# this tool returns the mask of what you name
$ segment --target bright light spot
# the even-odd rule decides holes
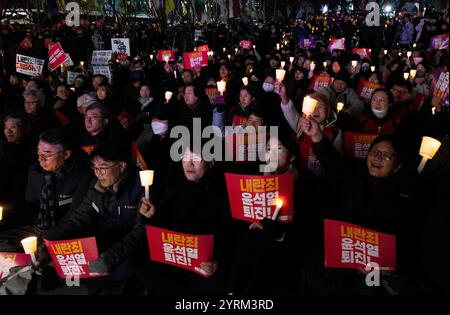
[[[384,8],[385,12],[387,12],[388,13],[392,11],[392,6],[388,5]]]
[[[276,203],[277,207],[280,208],[283,206],[283,200],[282,199],[278,199]]]
[[[324,5],[322,9],[322,13],[324,14],[327,13],[328,9],[328,6],[326,5]]]

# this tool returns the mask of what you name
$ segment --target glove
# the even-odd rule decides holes
[[[108,272],[108,266],[104,258],[105,257],[100,256],[97,260],[89,262],[88,265],[90,271],[94,273],[103,274]]]
[[[263,231],[266,236],[270,239],[273,240],[277,240],[283,238],[283,229],[282,225],[278,222],[271,219],[265,218],[264,219],[260,221],[260,222],[263,227]]]

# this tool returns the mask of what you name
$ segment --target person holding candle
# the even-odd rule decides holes
[[[256,89],[253,85],[249,85],[241,88],[239,96],[239,103],[232,108],[228,114],[226,122],[228,126],[234,126],[245,125],[246,122],[249,116],[258,109],[258,104],[257,93]]]

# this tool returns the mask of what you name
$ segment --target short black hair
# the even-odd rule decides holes
[[[396,86],[403,87],[407,88],[408,92],[411,93],[413,89],[413,85],[408,81],[403,79],[401,80],[395,81],[392,86]]]
[[[125,162],[129,164],[131,157],[131,143],[125,139],[110,139],[103,142],[96,146],[92,152],[90,156],[92,161],[97,157],[102,159],[106,161],[115,162]]]
[[[19,112],[19,113],[14,112],[6,115],[3,120],[4,123],[11,119],[16,119],[20,121],[23,129],[28,129],[30,126],[30,121],[27,116]]]
[[[390,134],[384,134],[375,138],[372,142],[370,146],[369,151],[371,151],[375,145],[385,141],[391,143],[392,146],[397,155],[397,159],[399,163],[399,164],[403,164],[405,161],[406,152],[406,148],[405,147],[397,136]]]
[[[85,111],[87,113],[88,111],[97,109],[99,110],[102,117],[103,118],[109,118],[110,116],[110,111],[108,107],[103,104],[99,102],[95,102],[87,107]]]
[[[52,145],[59,145],[61,146],[63,150],[70,150],[71,148],[71,144],[67,137],[63,131],[59,129],[51,129],[41,133],[38,140]]]

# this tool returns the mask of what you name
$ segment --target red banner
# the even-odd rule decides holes
[[[157,59],[161,62],[163,62],[167,59],[164,58],[169,58],[169,61],[175,61],[175,52],[172,50],[159,50],[157,55]]]
[[[184,68],[187,69],[193,69],[197,67],[207,67],[208,65],[208,59],[207,52],[203,51],[202,52],[198,52],[184,53],[183,57],[184,59]]]
[[[15,253],[4,252],[0,253],[0,280],[7,277],[10,273],[10,269],[17,266],[26,266],[29,264],[30,260],[30,255],[29,255],[22,253]]]
[[[88,267],[88,263],[99,258],[96,241],[94,237],[80,239],[70,240],[52,241],[44,240],[48,251],[49,252],[58,275],[61,278],[73,277],[86,278],[93,278],[108,275],[106,274],[99,274],[91,272]]]
[[[345,38],[341,38],[339,39],[331,39],[328,47],[329,51],[338,50],[345,50]]]
[[[365,48],[353,48],[352,52],[353,54],[357,54],[359,55],[361,59],[371,59],[371,49]]]
[[[204,46],[197,47],[195,50],[195,51],[200,52],[209,52],[209,46],[207,45],[202,45]]]
[[[205,272],[200,268],[201,263],[213,261],[213,253],[214,235],[190,235],[151,226],[146,226],[147,236],[149,247],[151,260],[190,270],[206,277]]]
[[[312,79],[308,89],[311,90],[317,91],[322,88],[324,87],[328,87],[332,84],[334,80],[331,76],[322,74],[318,75],[314,75]]]
[[[64,51],[60,43],[56,43],[55,45],[52,45],[48,53],[50,70],[53,71],[58,68],[61,64],[63,64],[68,60],[68,56],[67,55]]]
[[[449,49],[449,34],[443,34],[432,38],[431,41],[431,48],[437,50]]]
[[[358,269],[372,262],[377,263],[383,270],[396,271],[396,240],[395,236],[378,232],[344,222],[324,219],[325,243],[325,267],[330,268],[347,268]]]
[[[278,220],[282,223],[289,223],[293,221],[294,206],[293,201],[293,196],[294,176],[290,173],[278,175],[266,176],[255,176],[225,173],[226,178],[228,194],[233,218],[240,220],[257,223],[264,218],[271,218],[276,207],[276,204],[279,199],[283,200],[283,205],[278,216]]]
[[[344,132],[344,151],[346,156],[350,158],[357,159],[364,159],[367,157],[371,143],[379,135],[370,134],[356,133],[348,132]]]
[[[240,47],[244,49],[251,49],[252,47],[252,41],[248,40],[242,40],[240,43]]]
[[[384,86],[379,84],[372,83],[368,81],[362,79],[359,83],[357,90],[357,95],[365,102],[369,102],[371,98],[373,93],[376,89],[383,88],[384,88]]]

